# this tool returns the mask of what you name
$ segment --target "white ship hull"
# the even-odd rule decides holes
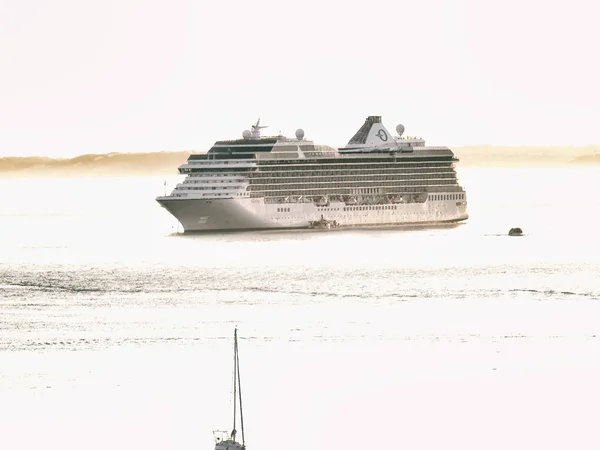
[[[403,203],[380,205],[347,205],[342,202],[333,202],[328,206],[321,207],[311,203],[267,203],[261,198],[197,199],[165,197],[158,197],[157,201],[179,220],[186,232],[227,230],[272,229],[287,228],[308,228],[311,221],[316,221],[322,218],[329,221],[335,220],[341,227],[364,226],[384,226],[410,224],[431,224],[463,221],[468,218],[466,200],[428,200],[423,203]]]

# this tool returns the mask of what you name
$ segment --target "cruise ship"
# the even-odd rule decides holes
[[[238,139],[218,141],[204,154],[192,154],[179,168],[179,173],[186,176],[168,195],[156,197],[157,202],[171,213],[182,225],[185,232],[220,230],[243,230],[288,228],[385,226],[407,224],[433,224],[462,221],[468,218],[466,193],[457,180],[456,165],[458,160],[447,146],[426,146],[424,139],[404,136],[404,125],[397,125],[395,137],[383,125],[380,116],[369,116],[345,146],[337,149],[307,140],[302,129],[297,130],[293,139],[283,136],[261,136],[260,119]]]

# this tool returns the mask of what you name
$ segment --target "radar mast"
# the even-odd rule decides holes
[[[260,131],[262,128],[266,128],[268,126],[260,126],[260,117],[255,124],[250,128],[252,129],[251,134],[251,139],[260,139],[261,135]]]

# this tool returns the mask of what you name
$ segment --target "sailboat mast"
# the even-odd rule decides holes
[[[241,427],[242,435],[242,444],[245,448],[244,427],[243,420],[242,401],[241,382],[239,366],[239,352],[237,346],[237,333],[236,335],[236,358],[237,376],[239,396],[240,414]]]
[[[236,429],[236,413],[237,391],[236,393],[237,385],[237,360],[238,362],[237,353],[237,328],[235,328],[234,333],[234,371],[233,378],[234,384],[233,389],[233,401],[234,407],[233,422],[233,426],[232,437],[235,441]]]

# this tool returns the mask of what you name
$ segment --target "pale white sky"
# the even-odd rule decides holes
[[[73,156],[88,153],[207,149],[217,139],[236,138],[258,118],[271,127],[264,132],[293,135],[295,128],[303,127],[307,138],[329,145],[344,145],[369,115],[382,115],[388,130],[403,122],[409,135],[422,135],[430,144],[451,145],[487,144],[510,145],[582,145],[599,143],[600,103],[597,21],[600,16],[600,4],[594,1],[480,0],[372,0],[365,2],[314,0],[283,2],[279,0],[210,1],[204,0],[0,0],[0,156],[15,155]]]

